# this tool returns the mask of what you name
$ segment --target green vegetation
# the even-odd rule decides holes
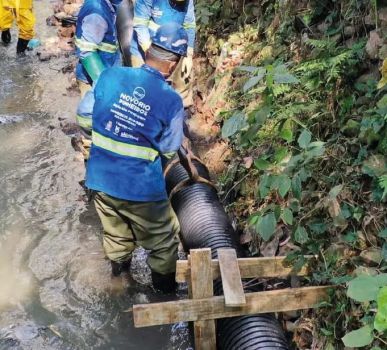
[[[296,322],[298,326],[293,339],[298,349],[340,349],[345,347],[366,347],[374,350],[387,348],[387,256],[387,97],[386,92],[387,64],[384,60],[382,77],[379,72],[387,51],[387,3],[362,0],[283,1],[279,0],[243,1],[199,0],[197,4],[200,46],[209,63],[204,69],[206,77],[213,76],[211,90],[219,89],[216,101],[211,101],[216,122],[221,125],[221,137],[228,141],[233,153],[227,168],[218,179],[225,201],[236,215],[253,254],[259,254],[269,245],[280,255],[286,254],[292,263],[301,264],[303,254],[316,254],[320,258],[310,282],[314,284],[334,284],[340,286],[333,292],[331,302],[314,311],[306,311]],[[302,328],[307,319],[310,327]]]

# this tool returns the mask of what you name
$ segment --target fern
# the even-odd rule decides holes
[[[334,49],[336,45],[336,43],[332,40],[328,40],[330,39],[324,40],[309,39],[305,42],[311,46],[311,47],[316,48],[323,50],[328,50],[330,51]]]
[[[309,103],[292,103],[285,106],[279,110],[278,110],[277,114],[281,116],[281,119],[287,119],[289,118],[307,114],[309,115],[312,113],[316,112],[321,106],[318,102],[314,101],[313,101]]]
[[[272,88],[272,92],[275,97],[277,97],[284,94],[285,93],[291,91],[292,88],[291,87],[289,84],[274,84]]]
[[[387,195],[387,174],[379,177],[378,180],[379,186],[383,189],[383,193],[382,198],[383,200]]]

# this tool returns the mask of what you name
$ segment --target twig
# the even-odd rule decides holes
[[[244,180],[249,176],[249,171],[245,176],[234,184],[227,193],[224,198],[223,201],[225,201],[232,190],[237,186]]]

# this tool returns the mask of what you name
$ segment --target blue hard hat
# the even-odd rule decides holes
[[[181,56],[187,56],[188,38],[186,30],[178,23],[173,22],[160,26],[152,39],[152,43],[157,46],[162,48],[167,51],[169,51]]]

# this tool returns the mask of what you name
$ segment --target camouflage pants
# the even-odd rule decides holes
[[[163,274],[173,273],[176,268],[179,226],[177,218],[170,204],[169,200],[154,202],[137,202],[118,199],[110,196],[101,192],[97,192],[94,200],[96,208],[104,229],[103,241],[103,245],[105,253],[109,259],[118,262],[125,261],[131,258],[132,253],[137,245],[151,251],[148,260],[148,264],[153,271]]]

